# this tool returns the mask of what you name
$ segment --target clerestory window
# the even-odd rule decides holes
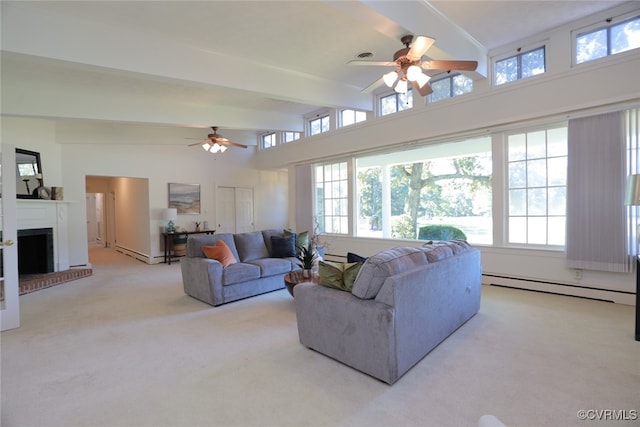
[[[541,74],[546,72],[545,61],[545,47],[544,46],[524,52],[495,61],[494,68],[494,83],[498,85]]]
[[[640,47],[640,15],[622,22],[613,23],[611,18],[608,25],[590,29],[576,34],[575,39],[575,63],[579,64]]]

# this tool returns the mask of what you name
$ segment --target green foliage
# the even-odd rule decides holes
[[[310,240],[308,246],[297,246],[298,250],[297,257],[299,266],[304,269],[312,269],[315,261],[317,257],[315,249],[313,244]]]
[[[380,181],[380,177],[382,170],[380,167],[367,169],[358,173],[358,178],[360,185],[360,216],[363,218],[368,218],[371,230],[377,230],[381,228],[382,208],[382,185]]]
[[[393,222],[392,227],[392,237],[398,239],[408,239],[415,240],[416,236],[416,230],[413,224],[412,218],[408,215],[402,215]]]
[[[448,225],[427,225],[429,226],[420,227],[418,236],[418,240],[450,240],[459,239],[466,240],[467,238],[464,232],[458,228],[454,226]]]

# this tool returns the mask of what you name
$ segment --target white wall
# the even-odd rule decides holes
[[[144,203],[128,207],[147,218],[145,229],[138,220],[132,222],[132,228],[122,232],[137,237],[131,241],[127,235],[120,236],[131,249],[147,255],[150,259],[160,260],[162,253],[160,230],[165,225],[160,218],[160,211],[168,206],[168,182],[201,184],[201,197],[202,211],[200,215],[178,215],[177,226],[192,230],[195,226],[194,222],[206,220],[215,225],[215,186],[221,185],[253,188],[256,202],[255,223],[256,229],[288,226],[288,196],[287,187],[288,175],[286,169],[260,172],[252,166],[254,146],[247,149],[230,149],[222,155],[207,154],[198,146],[188,147],[189,141],[179,140],[173,145],[127,144],[127,126],[113,124],[108,126],[103,123],[98,126],[101,144],[96,144],[92,126],[85,122],[76,128],[69,121],[61,125],[45,120],[2,117],[2,140],[17,146],[41,153],[45,186],[63,186],[65,200],[69,202],[69,225],[70,265],[86,265],[88,261],[85,194],[87,176],[138,178],[148,178],[148,208]],[[144,132],[136,126],[136,133],[146,133],[153,142],[153,135],[165,127],[143,126]],[[137,195],[126,200],[132,201],[142,196],[144,189],[133,189]],[[128,191],[124,185],[118,191]],[[106,133],[112,132],[112,138]]]

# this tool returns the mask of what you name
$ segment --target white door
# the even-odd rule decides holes
[[[86,193],[86,203],[87,225],[87,233],[88,243],[91,244],[98,242],[99,233],[97,215],[97,202],[96,193]]]
[[[15,197],[16,180],[15,147],[10,145],[0,144],[0,159],[1,163],[0,174],[0,188],[4,189],[0,194],[0,230],[2,234],[0,241],[0,288],[2,292],[0,299],[0,330],[3,331],[19,327],[20,323],[19,290],[17,251],[16,195]],[[3,177],[1,171],[7,171]]]
[[[235,188],[236,204],[236,232],[241,233],[246,232],[250,232],[254,230],[253,213],[253,190],[250,188]]]
[[[236,233],[249,232],[254,230],[253,215],[253,190],[249,188],[223,187],[217,187],[216,208],[217,228],[216,233]]]
[[[218,187],[217,189],[216,214],[217,222],[216,233],[236,233],[236,212],[235,189],[232,187]]]

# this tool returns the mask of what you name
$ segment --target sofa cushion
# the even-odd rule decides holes
[[[294,234],[283,237],[271,236],[271,256],[275,258],[295,257],[297,252],[296,251],[296,235]]]
[[[426,256],[421,250],[411,247],[397,247],[383,251],[368,258],[360,270],[352,290],[353,295],[362,299],[370,299],[375,298],[387,277],[402,272],[411,270],[428,263]]]
[[[462,253],[467,251],[471,249],[471,245],[466,241],[461,239],[456,239],[448,242],[453,251],[454,254]]]
[[[269,253],[265,244],[263,233],[259,230],[254,232],[241,233],[233,235],[240,262],[244,262],[269,257]]]
[[[289,259],[281,258],[265,258],[259,259],[247,262],[260,268],[260,277],[267,277],[276,275],[281,274],[286,274],[292,270],[292,265]]]
[[[341,290],[350,292],[352,288],[358,273],[363,264],[362,262],[348,263],[342,263],[327,261],[319,261],[319,284],[325,286]]]
[[[215,245],[217,241],[221,240],[225,242],[237,260],[239,260],[239,257],[236,248],[233,234],[229,233],[218,233],[214,234],[206,234],[190,235],[187,241],[186,254],[187,257],[197,257],[204,258],[205,256],[201,246],[208,245]]]
[[[202,250],[207,258],[213,259],[219,261],[225,268],[230,265],[237,263],[237,260],[228,246],[223,240],[218,240],[215,245],[203,245]]]
[[[442,260],[451,256],[454,254],[453,250],[449,242],[435,242],[437,243],[426,244],[421,246],[420,248],[426,255],[428,262],[434,262]]]
[[[222,282],[224,286],[230,285],[260,278],[260,267],[258,266],[246,263],[236,263],[229,266],[223,270]]]

